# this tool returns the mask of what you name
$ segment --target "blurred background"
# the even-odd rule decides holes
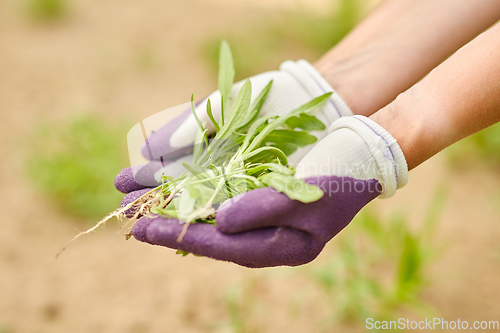
[[[86,229],[119,205],[122,195],[113,188],[113,176],[128,164],[126,134],[132,125],[156,112],[188,101],[192,92],[200,99],[216,89],[216,62],[219,40],[226,38],[233,49],[238,79],[277,67],[283,60],[304,58],[313,61],[338,41],[380,1],[374,0],[203,0],[163,1],[1,0],[0,5],[0,191],[0,333],[29,332],[277,332],[363,332],[366,317],[381,319],[440,317],[450,320],[498,320],[500,287],[500,126],[495,126],[461,142],[410,172],[410,183],[391,200],[376,200],[360,213],[353,223],[329,244],[317,260],[305,266],[253,270],[190,255],[184,258],[169,250],[122,238],[116,222],[72,245],[56,262],[55,253],[80,230]]]

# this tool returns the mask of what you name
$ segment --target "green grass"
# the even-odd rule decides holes
[[[483,130],[457,143],[446,149],[447,156],[450,163],[454,166],[473,165],[479,162],[484,162],[493,167],[500,170],[500,122]]]
[[[435,195],[422,221],[417,227],[411,228],[409,218],[403,214],[395,214],[388,220],[381,217],[368,207],[361,212],[341,234],[328,245],[323,256],[329,256],[325,261],[321,258],[301,268],[292,270],[284,277],[278,277],[274,275],[262,275],[252,281],[245,279],[238,285],[228,289],[225,299],[226,311],[228,319],[227,325],[234,332],[256,332],[263,331],[267,324],[276,320],[270,313],[256,311],[269,304],[279,304],[288,302],[287,327],[293,327],[304,318],[310,325],[310,331],[319,332],[341,331],[338,327],[348,327],[355,331],[363,330],[367,318],[376,318],[376,320],[396,320],[401,317],[430,317],[438,315],[432,306],[426,303],[421,297],[421,293],[431,282],[433,277],[429,273],[430,266],[444,249],[433,240],[447,195],[441,188]],[[270,298],[277,296],[256,292],[268,283],[267,279],[285,278],[287,283],[300,281],[300,288],[292,290],[278,299]]]
[[[408,218],[403,215],[396,215],[389,221],[385,221],[372,211],[368,209],[363,210],[337,239],[339,246],[337,250],[325,264],[305,266],[305,272],[312,282],[323,291],[323,295],[331,305],[331,312],[322,322],[322,327],[328,329],[338,323],[344,323],[363,326],[366,319],[370,317],[379,320],[394,320],[401,311],[409,312],[422,317],[435,311],[418,296],[431,279],[428,273],[428,268],[440,249],[431,241],[445,200],[445,192],[439,191],[436,196],[418,230],[414,231],[410,228]]]
[[[266,326],[264,322],[266,318],[265,314],[266,305],[263,299],[262,284],[266,282],[264,277],[260,276],[261,277],[245,278],[240,284],[229,287],[224,294],[224,304],[228,319],[224,326],[228,328],[234,333],[261,332],[265,331]]]
[[[149,45],[142,45],[135,49],[134,61],[134,65],[137,70],[141,72],[152,72],[157,69],[158,69],[161,63],[157,50],[153,46]]]
[[[58,21],[65,17],[68,11],[68,5],[66,0],[27,0],[26,7],[28,14],[33,20],[41,22],[53,22]]]
[[[74,216],[81,217],[93,220],[99,219],[117,207],[124,196],[114,188],[113,180],[117,173],[125,166],[129,164],[126,148],[126,136],[129,126],[109,124],[94,116],[83,116],[57,125],[41,125],[35,133],[31,152],[28,162],[28,173],[33,183],[42,193],[53,201],[65,212]]]
[[[227,291],[225,297],[225,303],[227,312],[229,316],[229,323],[233,333],[245,333],[247,324],[245,319],[248,317],[246,307],[248,306],[248,302],[244,301],[245,298],[243,294],[246,290],[242,288],[232,288]]]
[[[0,323],[0,333],[8,333],[12,332],[12,331],[9,326],[8,326],[4,324]]]
[[[218,61],[218,48],[220,39],[226,39],[232,47],[234,56],[236,60],[235,69],[237,74],[236,79],[240,80],[265,70],[276,69],[277,65],[290,57],[291,50],[295,56],[315,59],[339,42],[360,20],[361,12],[359,3],[354,0],[340,0],[338,6],[321,15],[307,10],[287,11],[265,13],[260,21],[239,28],[234,32],[221,36],[215,36],[204,44],[202,48],[202,53],[212,69],[216,72]]]

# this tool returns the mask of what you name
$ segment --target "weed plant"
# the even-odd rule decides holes
[[[65,0],[27,0],[26,6],[26,10],[30,18],[38,22],[44,22],[46,23],[59,21],[65,17],[68,11],[68,5]]]
[[[124,141],[129,126],[108,124],[94,116],[86,115],[54,125],[42,124],[35,132],[28,161],[28,174],[43,195],[49,198],[66,213],[78,217],[94,220],[101,217],[118,205],[124,196],[114,188],[113,179],[128,161],[128,157]]]

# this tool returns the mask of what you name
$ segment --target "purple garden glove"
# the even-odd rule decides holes
[[[377,196],[384,197],[392,196],[396,190],[406,184],[408,173],[405,159],[395,139],[381,127],[369,119],[361,116],[339,118],[329,129],[331,133],[318,143],[298,164],[296,177],[305,179],[308,183],[317,185],[326,193],[320,200],[307,204],[292,200],[271,188],[262,188],[242,194],[239,200],[225,202],[216,213],[217,226],[206,224],[191,224],[181,242],[177,241],[183,227],[178,220],[159,217],[144,217],[137,222],[132,230],[135,238],[141,241],[232,262],[249,267],[266,267],[284,265],[294,266],[308,263],[317,256],[328,241],[349,224],[358,211]],[[122,204],[127,204],[144,193],[146,189],[128,194]]]
[[[279,70],[267,72],[249,78],[252,84],[252,102],[272,79],[272,87],[260,111],[260,116],[281,115],[286,114],[314,98],[327,92],[332,92],[332,95],[326,104],[312,113],[328,127],[339,117],[353,115],[348,107],[314,68],[305,60],[287,61],[282,64]],[[149,136],[141,149],[142,155],[153,162],[143,167],[136,166],[132,168],[124,169],[115,184],[118,189],[125,193],[143,188],[145,186],[155,186],[163,173],[176,178],[185,170],[181,162],[191,163],[194,138],[198,130],[198,124],[189,109]],[[216,91],[195,106],[199,119],[207,124],[208,134],[212,134],[216,131],[206,113],[207,98],[210,99],[214,117],[219,121],[220,117],[220,92]],[[288,157],[289,164],[296,165],[300,160],[313,146],[302,147]],[[310,132],[320,140],[328,134],[327,129],[320,131]],[[234,84],[232,94],[234,100],[243,83],[243,81]]]
[[[346,177],[324,176],[306,179],[308,183],[317,185],[326,190],[324,196],[316,202],[305,204],[295,200],[290,200],[285,194],[277,192],[272,188],[258,189],[239,195],[243,197],[234,203],[226,202],[216,214],[217,226],[201,223],[190,224],[181,242],[177,240],[184,226],[175,219],[165,219],[161,217],[142,218],[133,226],[133,235],[137,240],[153,244],[186,251],[220,260],[230,261],[243,266],[255,268],[285,265],[294,266],[310,262],[318,255],[328,241],[349,224],[356,213],[370,201],[380,194],[380,184],[375,180],[362,181]],[[351,189],[343,192],[339,190],[331,193],[327,191],[331,187]],[[363,189],[359,193],[354,188]]]

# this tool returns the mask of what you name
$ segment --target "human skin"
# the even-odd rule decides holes
[[[496,26],[473,40],[436,68],[420,82],[400,94],[462,45],[495,22],[500,9],[500,1],[414,1],[396,0],[386,4],[360,26],[363,33],[355,32],[317,63],[316,67],[346,101],[356,114],[370,115],[380,106],[380,110],[369,117],[384,128],[398,141],[410,170],[447,146],[500,120],[500,26]],[[141,219],[133,228],[133,234],[138,240],[204,255],[250,267],[264,267],[280,265],[299,265],[314,259],[326,242],[344,227],[361,208],[379,194],[362,192],[350,197],[351,193],[339,192],[337,196],[324,196],[323,201],[306,205],[290,200],[283,194],[264,188],[247,193],[250,204],[242,200],[217,213],[218,226],[194,224],[188,229],[181,243],[177,241],[182,228],[177,220],[158,217]],[[400,20],[388,20],[399,11],[404,18]],[[430,19],[432,29],[417,24]],[[253,207],[241,215],[243,208]]]
[[[413,169],[421,163],[448,146],[476,132],[500,121],[500,24],[485,32],[463,47],[447,60],[437,67],[421,81],[399,96],[391,103],[374,114],[370,118],[386,129],[398,142],[406,158],[409,169]]]
[[[483,0],[479,1],[461,0],[389,0],[384,2],[339,43],[313,65],[318,71],[337,92],[355,114],[369,116],[392,101],[401,93],[417,82],[431,70],[466,43],[500,19],[500,0]],[[144,146],[144,156],[151,156],[151,150],[165,152],[158,147],[167,147],[171,132],[167,131],[164,142],[157,140],[150,141],[149,145]],[[117,188],[124,192],[143,188],[143,184],[155,184],[154,180],[135,184],[124,182],[128,187],[122,187],[120,183],[121,178],[130,178],[130,170],[123,170],[129,173],[118,179]],[[189,110],[168,124],[169,128],[176,128],[189,115]],[[185,155],[185,149],[174,150],[169,155],[167,159],[173,159]],[[147,176],[147,172],[143,171],[143,175]]]
[[[313,65],[339,94],[355,114],[369,116],[395,99],[397,95],[408,89],[460,48],[500,19],[500,0],[483,0],[479,1],[461,0],[390,0],[384,2],[339,43]]]

